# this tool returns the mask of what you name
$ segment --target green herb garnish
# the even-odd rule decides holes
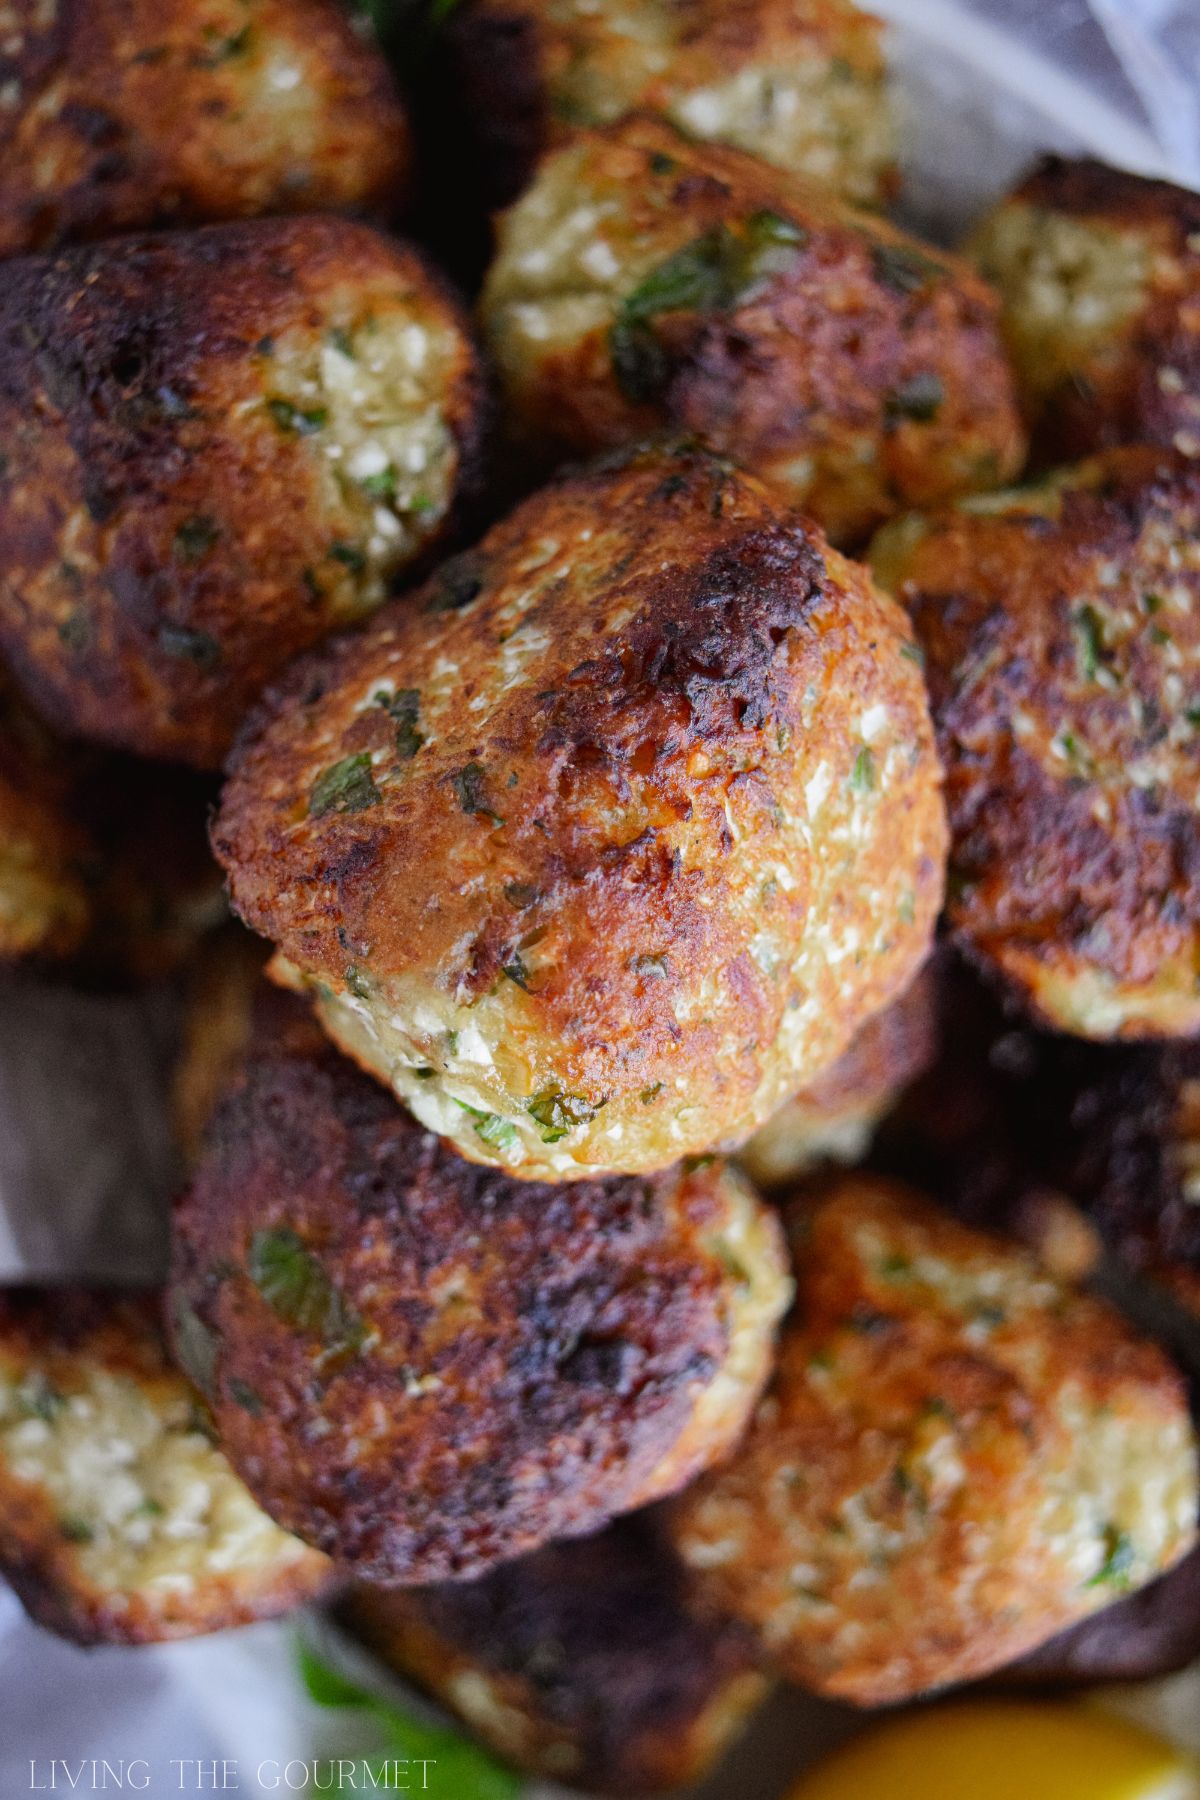
[[[874,757],[868,746],[862,745],[858,752],[850,776],[850,785],[854,791],[862,793],[871,791],[875,785],[876,774]]]
[[[366,558],[362,548],[341,540],[336,540],[331,545],[328,553],[329,557],[357,574],[366,568]]]
[[[374,781],[370,755],[363,752],[342,759],[322,772],[313,785],[310,793],[308,817],[317,818],[332,812],[356,813],[378,804],[382,797]]]
[[[636,404],[651,401],[660,394],[670,374],[668,359],[653,329],[653,321],[661,315],[678,312],[722,313],[749,299],[772,276],[791,266],[807,241],[807,233],[780,214],[764,210],[751,215],[736,232],[724,223],[713,226],[652,269],[622,301],[607,340],[615,378],[625,396]]]
[[[517,1129],[513,1123],[496,1114],[472,1107],[467,1103],[456,1099],[455,1103],[471,1117],[476,1134],[486,1143],[500,1149],[510,1148],[517,1140]]]
[[[525,1109],[539,1126],[542,1142],[552,1144],[562,1139],[571,1131],[592,1121],[603,1104],[594,1105],[581,1096],[548,1089],[540,1092],[526,1103]]]
[[[459,803],[464,813],[488,818],[494,826],[503,826],[504,820],[488,807],[485,796],[486,772],[479,762],[471,762],[455,773],[452,778]]]
[[[173,550],[176,559],[187,564],[198,562],[211,550],[221,536],[220,526],[209,514],[197,514],[183,521],[174,533]]]
[[[327,409],[323,407],[300,408],[290,401],[280,398],[271,398],[266,403],[267,409],[279,431],[294,435],[311,435],[325,427],[328,421]]]
[[[1085,1584],[1088,1589],[1104,1585],[1127,1586],[1130,1573],[1135,1561],[1135,1551],[1133,1541],[1126,1532],[1113,1524],[1107,1524],[1104,1533],[1104,1559],[1099,1569]]]
[[[293,1229],[282,1227],[256,1232],[250,1242],[247,1266],[249,1276],[272,1311],[285,1323],[317,1336],[328,1349],[344,1351],[360,1349],[366,1332],[362,1319],[333,1283],[322,1264]]]
[[[403,760],[409,760],[415,756],[426,740],[417,727],[420,704],[420,693],[418,689],[408,688],[389,693],[383,689],[375,696],[375,703],[386,711],[396,724],[395,745],[398,756]]]

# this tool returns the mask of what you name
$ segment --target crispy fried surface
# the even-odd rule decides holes
[[[799,1296],[793,1324],[784,1332],[777,1375],[738,1454],[672,1504],[672,1538],[721,1604],[757,1628],[782,1669],[804,1685],[869,1705],[893,1701],[994,1669],[1176,1562],[1195,1538],[1198,1468],[1182,1379],[1156,1347],[1136,1339],[1112,1309],[1061,1285],[1024,1254],[948,1220],[902,1187],[846,1175],[798,1219]]]
[[[895,190],[893,135],[877,19],[842,0],[653,0],[633,14],[610,0],[472,0],[453,14],[448,29],[451,75],[471,124],[492,204],[506,203],[520,192],[541,149],[564,142],[580,126],[607,125],[633,109],[660,114],[690,137],[728,142],[794,174],[829,185],[860,204],[878,204]]]
[[[1186,1034],[1199,1028],[1200,832],[1195,804],[1200,768],[1200,467],[1166,452],[1119,451],[1056,477],[1056,482],[925,521],[905,521],[883,534],[871,556],[878,575],[909,608],[922,643],[943,759],[953,842],[949,918],[958,938],[1007,979],[1046,1021],[1066,1031],[1099,1038]]]
[[[0,303],[0,424],[7,450],[0,486],[0,644],[36,705],[65,729],[148,754],[215,766],[260,686],[298,651],[379,604],[393,579],[444,532],[455,497],[475,458],[482,397],[477,362],[457,307],[415,252],[347,221],[317,217],[220,226],[185,234],[115,240],[102,246],[7,263]]]
[[[1163,181],[1149,180],[1089,159],[1051,157],[1044,158],[1025,181],[978,225],[968,249],[1004,300],[1004,330],[1016,366],[1038,453],[1045,460],[1065,460],[1124,443],[1152,442],[1200,455],[1200,195]]]
[[[528,192],[500,222],[497,254],[483,292],[482,315],[515,427],[532,446],[554,456],[620,444],[663,426],[690,431],[761,475],[816,518],[838,543],[850,542],[903,506],[935,504],[1014,476],[1024,453],[1011,377],[1000,345],[997,301],[966,265],[928,249],[882,221],[726,147],[690,144],[660,121],[634,117],[604,132],[581,134],[545,161]]]
[[[165,1355],[157,1296],[90,1293],[80,1289],[8,1289],[0,1292],[0,1567],[35,1620],[83,1644],[134,1643],[189,1636],[272,1616],[304,1602],[329,1585],[332,1572],[325,1559],[279,1530],[261,1513],[211,1441],[202,1407]]]
[[[866,1021],[842,1056],[816,1083],[785,1103],[742,1149],[738,1158],[756,1185],[768,1188],[788,1183],[821,1161],[857,1162],[865,1153],[877,1125],[905,1087],[927,1069],[936,1052],[936,988],[932,972],[926,968],[893,1004]]]
[[[71,239],[102,237],[129,228],[323,209],[395,210],[407,174],[409,150],[406,116],[381,58],[335,0],[53,0],[16,0],[7,8],[0,54],[0,255],[50,247]]]
[[[457,1157],[330,1048],[317,1027],[302,1020],[281,1037],[272,1029],[252,1045],[245,1072],[211,1122],[203,1155],[177,1217],[172,1309],[179,1354],[192,1364],[199,1344],[224,1449],[271,1516],[369,1578],[408,1583],[472,1576],[554,1538],[582,1533],[678,1487],[730,1447],[768,1374],[774,1327],[789,1295],[777,1222],[735,1175],[718,1164],[649,1177],[553,1186],[520,1182]]]
[[[753,1663],[753,1636],[737,1625],[698,1618],[689,1605],[681,1569],[641,1520],[622,1521],[597,1536],[545,1547],[476,1581],[401,1590],[355,1585],[341,1608],[344,1621],[402,1675],[419,1683],[501,1756],[527,1773],[606,1793],[637,1794],[686,1785],[701,1778],[764,1699],[768,1684]]]
[[[299,666],[270,697],[234,756],[214,839],[241,916],[279,945],[291,979],[316,986],[323,1020],[344,1047],[393,1086],[421,1120],[469,1155],[552,1178],[652,1168],[743,1136],[842,1051],[859,1023],[901,989],[924,955],[942,887],[943,823],[921,679],[898,611],[807,525],[779,513],[759,484],[700,454],[649,451],[547,488],[364,633]]]

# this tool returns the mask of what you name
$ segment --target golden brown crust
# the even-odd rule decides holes
[[[879,20],[843,0],[661,0],[642,9],[635,32],[618,7],[546,0],[470,0],[454,10],[446,31],[449,67],[491,204],[504,205],[521,192],[541,151],[564,142],[578,127],[603,125],[632,110],[660,114],[698,138],[725,140],[806,178],[827,182],[860,204],[879,204],[896,190],[892,139]]]
[[[804,507],[838,543],[851,543],[902,506],[936,504],[1013,477],[1024,450],[1011,376],[999,341],[997,300],[968,266],[727,146],[692,145],[659,121],[634,117],[604,132],[581,134],[543,164],[529,192],[503,220],[482,301],[484,321],[514,423],[535,450],[558,456],[620,444],[663,427],[691,432],[776,485],[786,500]]]
[[[276,1615],[312,1598],[331,1584],[332,1570],[325,1560],[264,1521],[207,1440],[203,1411],[166,1356],[158,1294],[116,1294],[75,1289],[10,1288],[0,1291],[0,1569],[32,1616],[49,1629],[82,1644],[139,1643],[190,1636]],[[68,1431],[75,1433],[75,1457],[54,1458],[53,1441]],[[154,1545],[152,1528],[175,1503],[184,1509],[167,1519],[167,1545]],[[187,1457],[185,1480],[173,1481],[172,1459]],[[217,1547],[210,1566],[202,1546],[211,1538]],[[247,1556],[248,1534],[254,1532],[256,1549]],[[209,1484],[198,1507],[197,1486]],[[157,1428],[166,1452],[152,1440]]]
[[[806,1170],[821,1161],[856,1162],[865,1154],[876,1126],[906,1086],[922,1074],[937,1054],[936,985],[932,969],[927,967],[896,1001],[866,1021],[841,1057],[818,1081],[791,1099],[743,1146],[738,1159],[757,1186],[768,1188],[789,1183]]]
[[[1200,774],[1200,466],[1166,452],[1131,449],[1067,471],[1053,485],[926,521],[905,522],[884,535],[872,559],[909,610],[923,647],[947,785],[953,844],[949,918],[960,940],[1006,977],[1043,1018],[1060,1029],[1101,1038],[1188,1034],[1200,1028],[1200,834],[1195,803]]]
[[[35,0],[17,0],[6,9],[4,42],[0,47],[0,255],[143,227],[208,222],[270,213],[349,209],[391,214],[402,196],[409,160],[408,122],[383,60],[335,0],[58,0],[49,8]]]
[[[1134,1338],[1116,1312],[1055,1282],[1024,1254],[954,1223],[901,1187],[846,1175],[796,1217],[799,1293],[794,1323],[784,1332],[777,1375],[739,1452],[727,1467],[709,1473],[670,1507],[673,1539],[717,1603],[756,1627],[784,1672],[805,1685],[864,1704],[888,1703],[998,1667],[1174,1563],[1195,1542],[1197,1467],[1183,1381],[1157,1347]]]
[[[555,1537],[577,1535],[677,1487],[730,1447],[768,1374],[773,1328],[789,1296],[775,1219],[720,1165],[633,1179],[551,1186],[519,1182],[458,1158],[335,1052],[293,1001],[294,1026],[254,1042],[243,1074],[210,1124],[205,1150],[176,1220],[172,1317],[181,1356],[202,1345],[222,1447],[271,1516],[369,1578],[409,1583],[471,1576]]]
[[[148,754],[215,766],[261,685],[299,650],[380,602],[392,578],[445,532],[454,496],[475,465],[481,419],[480,371],[457,306],[415,252],[348,221],[314,217],[221,226],[9,261],[0,303],[0,425],[7,449],[0,481],[0,643],[35,704],[62,728]],[[379,423],[380,409],[399,412],[439,478],[434,501],[388,463],[394,421]],[[389,359],[377,390],[367,388],[379,358]],[[410,369],[412,333],[425,348]]]
[[[733,1623],[699,1618],[690,1607],[680,1566],[642,1521],[633,1518],[590,1538],[549,1546],[475,1581],[404,1590],[355,1585],[340,1608],[345,1623],[404,1677],[415,1681],[447,1706],[494,1751],[529,1774],[609,1794],[638,1794],[684,1786],[701,1779],[763,1700],[768,1682],[755,1666],[753,1635]]]
[[[539,494],[366,631],[299,665],[266,701],[235,753],[213,839],[243,918],[278,944],[295,977],[318,987],[323,1020],[348,1050],[392,1084],[421,1119],[470,1154],[559,1179],[596,1169],[648,1169],[747,1135],[786,1095],[837,1057],[863,1018],[891,999],[923,958],[941,895],[943,826],[923,688],[900,613],[804,522],[779,512],[761,485],[701,453],[651,451],[571,477]]]
[[[1200,195],[1164,181],[1147,179],[1093,160],[1049,156],[978,226],[970,244],[975,260],[1003,295],[1005,327],[1041,460],[1068,460],[1121,444],[1148,442],[1200,455]]]

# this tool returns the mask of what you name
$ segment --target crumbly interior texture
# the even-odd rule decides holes
[[[898,1700],[937,1685],[984,1673],[1167,1569],[1192,1546],[1196,1533],[1197,1453],[1182,1381],[1155,1346],[1135,1341],[1113,1312],[1070,1291],[1019,1253],[952,1223],[904,1191],[846,1176],[797,1221],[800,1289],[795,1320],[785,1333],[777,1375],[738,1454],[674,1503],[673,1536],[687,1561],[713,1584],[713,1601],[753,1624],[786,1671],[805,1684],[869,1704]]]
[[[1111,451],[1032,487],[959,504],[955,513],[902,522],[882,533],[870,557],[876,573],[908,607],[923,646],[947,783],[952,836],[949,918],[964,944],[1004,976],[1057,1029],[1097,1039],[1189,1035],[1200,1021],[1200,900],[1196,796],[1200,782],[1200,475],[1194,462],[1165,450]]]
[[[369,611],[383,599],[390,578],[434,533],[449,509],[459,465],[459,448],[446,406],[463,363],[462,337],[453,314],[442,315],[417,292],[388,301],[381,295],[358,296],[350,289],[330,297],[327,328],[319,336],[298,328],[277,334],[260,361],[266,407],[280,432],[304,437],[315,474],[314,506],[337,523],[338,533],[315,579],[350,612]]]
[[[110,1331],[105,1342],[33,1349],[0,1343],[0,1565],[24,1580],[34,1610],[67,1615],[67,1633],[99,1641],[177,1636],[273,1611],[290,1596],[297,1601],[320,1584],[322,1560],[263,1513],[214,1443],[204,1407],[184,1380],[135,1340],[115,1345]]]
[[[1086,367],[1094,356],[1119,346],[1121,334],[1143,305],[1148,292],[1152,258],[1151,248],[1140,233],[1094,218],[1076,218],[1014,199],[997,208],[974,234],[969,247],[982,272],[1003,294],[1005,332],[1024,385],[1040,401]]]
[[[550,112],[557,126],[609,123],[635,107],[660,111],[690,137],[728,142],[795,174],[831,185],[860,202],[877,203],[888,186],[896,146],[876,21],[843,1],[734,8],[723,18],[718,7],[658,0],[635,6],[627,0],[552,0],[544,7]]]

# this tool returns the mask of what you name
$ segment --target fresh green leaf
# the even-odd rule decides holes
[[[325,769],[311,787],[308,817],[319,818],[331,812],[356,813],[378,804],[382,797],[374,781],[370,755],[364,751],[344,758]]]
[[[358,1712],[368,1717],[378,1730],[386,1749],[355,1760],[352,1781],[337,1792],[390,1791],[390,1764],[400,1761],[398,1775],[402,1784],[414,1781],[414,1776],[403,1768],[404,1760],[427,1762],[425,1790],[432,1800],[516,1800],[524,1784],[521,1777],[501,1765],[487,1751],[445,1726],[428,1723],[391,1701],[351,1681],[305,1645],[298,1645],[299,1673],[311,1701],[323,1708]]]

